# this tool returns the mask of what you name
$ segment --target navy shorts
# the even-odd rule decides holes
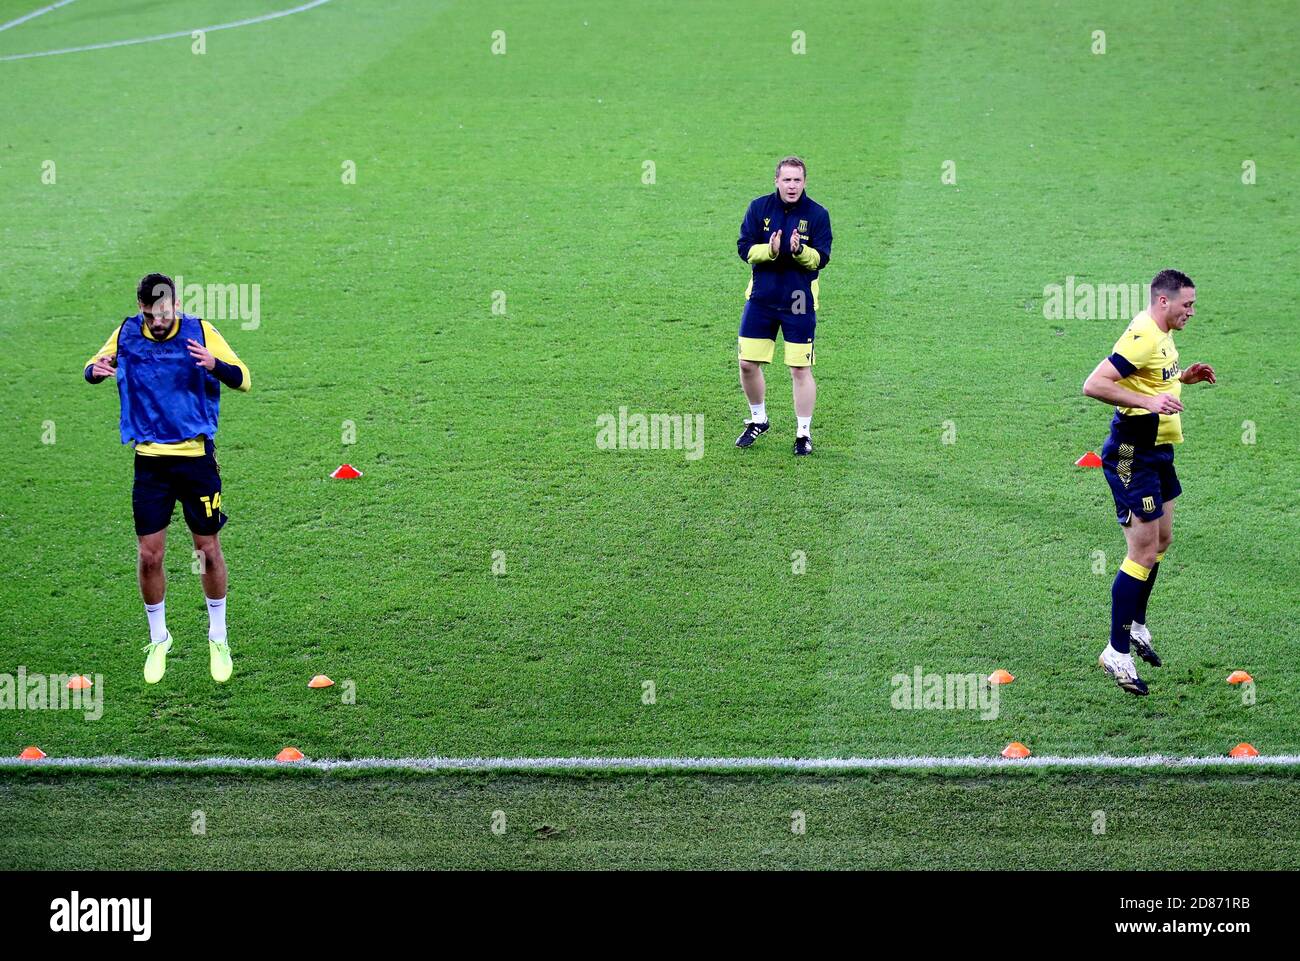
[[[213,445],[210,439],[205,444],[205,453],[200,457],[135,455],[135,472],[132,496],[135,527],[138,537],[164,530],[170,525],[176,502],[180,501],[187,525],[193,533],[203,535],[217,534],[229,518],[221,509],[221,479]]]
[[[1119,522],[1123,526],[1128,526],[1135,515],[1144,521],[1154,520],[1164,515],[1163,504],[1179,496],[1182,489],[1173,465],[1174,449],[1172,444],[1149,446],[1133,444],[1122,440],[1112,433],[1101,451],[1103,472],[1111,488]]]
[[[797,314],[758,304],[751,300],[746,302],[742,315],[739,332],[739,354],[741,359],[764,363],[771,362],[774,356],[776,336],[779,330],[785,342],[785,362],[787,366],[796,367],[811,366],[814,362],[815,311]]]

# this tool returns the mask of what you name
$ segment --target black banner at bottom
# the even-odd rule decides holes
[[[423,933],[445,937],[459,929],[469,938],[482,938],[608,935],[626,941],[680,937],[679,925],[691,924],[691,941],[708,932],[731,943],[867,929],[920,940],[962,935],[998,940],[1045,934],[1072,944],[1130,940],[1195,939],[1227,947],[1260,934],[1278,936],[1292,932],[1283,875],[1260,873],[898,873],[461,873],[34,872],[8,874],[3,923],[7,941],[47,940],[91,944],[194,946],[197,939],[256,939],[257,946],[365,945],[406,942]]]

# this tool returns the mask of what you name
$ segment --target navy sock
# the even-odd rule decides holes
[[[1112,605],[1110,645],[1118,653],[1128,653],[1130,648],[1130,629],[1145,590],[1150,571],[1127,557],[1118,571],[1112,586]]]
[[[1146,581],[1143,584],[1143,589],[1134,618],[1136,622],[1142,624],[1146,624],[1148,602],[1152,592],[1159,566],[1158,560],[1151,568]]]

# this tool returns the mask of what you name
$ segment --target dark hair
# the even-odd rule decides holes
[[[804,174],[806,179],[806,167],[803,161],[799,157],[791,155],[783,158],[776,165],[775,175],[779,178],[782,166],[790,166],[799,168]]]
[[[1185,287],[1195,288],[1195,284],[1190,277],[1180,271],[1173,269],[1163,269],[1152,280],[1150,286],[1152,300],[1159,293],[1171,298],[1175,296]]]
[[[150,273],[141,279],[137,287],[137,298],[140,303],[151,308],[164,294],[170,294],[174,303],[176,294],[174,282],[169,276],[159,273]]]

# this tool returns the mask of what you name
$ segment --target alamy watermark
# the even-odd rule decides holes
[[[619,407],[617,416],[607,413],[596,416],[596,447],[601,450],[683,450],[687,460],[697,460],[703,455],[704,433],[704,414],[656,414],[630,413],[627,407]]]
[[[1052,283],[1044,286],[1042,312],[1046,320],[1129,320],[1149,305],[1149,286],[1143,283],[1121,284],[1098,284],[1077,281],[1074,275],[1067,275],[1064,284]]]
[[[0,673],[0,710],[65,710],[84,711],[86,721],[97,721],[103,715],[103,676],[98,674],[90,678],[92,683],[89,687],[69,689],[68,685],[74,675],[28,673],[25,667],[20,665],[15,674]]]
[[[50,902],[51,917],[49,923],[50,931],[56,933],[129,933],[136,942],[151,940],[152,899],[139,897],[107,898],[82,897],[76,889],[66,898],[56,898]]]
[[[912,674],[898,673],[891,678],[892,693],[890,701],[894,710],[977,710],[984,721],[998,718],[1000,700],[999,687],[980,674],[926,673],[921,665],[915,665]]]
[[[260,325],[260,284],[213,284],[185,283],[183,276],[178,274],[174,280],[177,298],[183,312],[200,317],[211,322],[239,320],[243,330],[256,330]]]

